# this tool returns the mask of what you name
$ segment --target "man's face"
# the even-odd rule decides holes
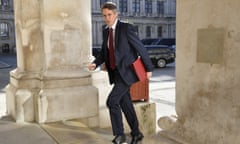
[[[117,17],[117,13],[115,11],[107,9],[102,9],[102,14],[104,18],[105,23],[110,27],[113,25]]]

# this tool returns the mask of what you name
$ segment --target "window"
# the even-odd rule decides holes
[[[133,12],[136,13],[140,13],[140,0],[133,0]]]
[[[158,29],[157,33],[158,31],[158,37],[162,37],[162,26],[159,26]]]
[[[158,14],[162,14],[163,16],[164,12],[164,1],[157,1],[157,12]]]
[[[0,0],[0,6],[8,6],[9,4],[9,0]]]
[[[152,14],[152,0],[146,0],[145,3],[145,10],[146,14]]]
[[[146,37],[151,37],[151,28],[152,27],[148,26],[146,28]]]
[[[128,4],[127,6],[128,2],[127,0],[119,0],[119,11],[122,13],[127,12]]]
[[[6,23],[0,23],[0,37],[8,37],[9,35],[9,31],[8,24]]]
[[[3,53],[9,53],[10,49],[9,48],[9,44],[4,44],[1,46],[2,52]]]

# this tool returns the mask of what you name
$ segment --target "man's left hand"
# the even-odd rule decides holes
[[[147,77],[149,80],[152,76],[152,72],[147,72]]]

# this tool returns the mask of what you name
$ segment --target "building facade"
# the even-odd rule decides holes
[[[11,53],[15,52],[15,34],[14,17],[14,13],[13,0],[0,0],[0,53]]]
[[[135,27],[140,39],[149,38],[175,38],[176,24],[176,0],[111,0],[117,4],[119,12],[119,18],[124,21],[134,24]],[[101,13],[100,6],[109,0],[92,0],[92,23],[93,47],[99,47],[102,42],[102,30],[104,23]]]
[[[140,39],[147,38],[175,38],[176,24],[176,0],[110,0],[117,4],[119,11],[119,16],[121,20],[126,21],[135,25],[137,31]],[[0,0],[0,53],[10,53],[15,52],[15,34],[14,17],[14,13],[13,0]],[[92,39],[93,47],[99,47],[102,42],[102,29],[104,25],[104,22],[102,17],[100,8],[102,4],[109,0],[91,0],[92,10]]]

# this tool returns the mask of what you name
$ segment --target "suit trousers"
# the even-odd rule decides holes
[[[124,129],[122,117],[122,111],[127,121],[131,129],[131,135],[138,135],[140,131],[139,130],[139,125],[135,110],[132,103],[130,95],[130,86],[125,83],[121,77],[118,71],[119,70],[114,70],[114,84],[113,88],[108,97],[107,101],[107,105],[109,109],[111,122],[112,125],[113,135],[123,135],[124,133]]]

